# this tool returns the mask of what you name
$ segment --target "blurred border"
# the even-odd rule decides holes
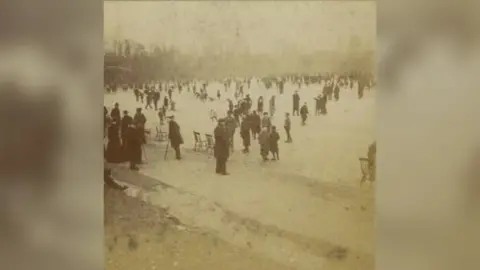
[[[101,155],[103,124],[100,118],[103,99],[103,1],[97,0],[8,0],[0,2],[0,107],[4,121],[0,137],[1,155],[0,169],[1,195],[0,232],[2,239],[0,246],[0,259],[3,269],[43,269],[47,270],[80,269],[103,269],[103,166]]]
[[[446,269],[479,269],[478,229],[479,185],[479,151],[480,127],[477,120],[479,113],[478,71],[480,66],[478,2],[466,1],[402,1],[384,0],[377,3],[377,49],[380,90],[377,101],[377,118],[378,156],[376,196],[377,214],[376,265],[377,269],[441,270]]]

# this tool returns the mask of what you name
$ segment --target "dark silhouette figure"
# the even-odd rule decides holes
[[[224,120],[220,119],[217,126],[214,130],[215,145],[214,148],[214,155],[216,159],[216,173],[223,175],[228,175],[226,168],[226,163],[228,159],[229,155],[229,137],[227,133]]]

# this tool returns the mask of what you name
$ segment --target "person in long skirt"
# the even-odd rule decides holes
[[[108,162],[111,163],[120,163],[124,161],[122,154],[122,148],[119,129],[119,125],[118,121],[114,120],[111,124],[108,130],[108,140],[106,152],[106,157]]]

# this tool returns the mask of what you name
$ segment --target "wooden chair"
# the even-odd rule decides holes
[[[214,145],[215,145],[213,137],[213,135],[209,134],[205,134],[206,140],[206,149],[207,153],[209,153],[213,154],[214,150]]]
[[[156,134],[155,139],[158,141],[166,141],[168,136],[166,132],[162,131],[161,130],[157,125],[156,127]]]
[[[202,140],[201,136],[199,132],[193,131],[195,142],[194,147],[194,151],[200,151],[206,148],[206,142]]]
[[[375,169],[370,166],[370,162],[368,158],[360,157],[362,158],[359,158],[362,177],[360,181],[360,185],[361,185],[368,180],[368,181],[373,182],[373,177],[372,169]]]

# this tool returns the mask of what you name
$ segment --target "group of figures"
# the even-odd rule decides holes
[[[276,126],[271,123],[276,111],[275,102],[275,95],[271,96],[269,102],[269,111],[265,112],[263,96],[258,96],[256,109],[252,106],[253,102],[249,94],[245,94],[245,89],[250,88],[254,78],[227,78],[220,82],[225,86],[225,93],[234,84],[235,105],[233,99],[227,99],[226,117],[218,119],[216,112],[211,112],[210,118],[218,123],[214,130],[214,155],[217,161],[216,170],[217,174],[227,175],[226,164],[233,150],[235,134],[238,129],[244,148],[242,153],[249,153],[252,140],[257,140],[260,147],[260,155],[263,161],[274,160],[279,160],[279,145],[280,135]],[[168,119],[168,137],[169,143],[176,154],[176,159],[182,159],[180,146],[184,143],[179,124],[175,121],[174,116],[166,116],[167,111],[176,112],[173,93],[181,93],[186,90],[201,102],[213,101],[220,99],[222,94],[219,89],[216,93],[216,98],[208,95],[207,86],[212,82],[195,80],[173,80],[175,81],[148,82],[137,84],[124,84],[121,88],[125,91],[132,89],[136,101],[144,104],[144,110],[151,109],[157,111],[160,126],[164,125],[166,119]],[[105,130],[104,138],[109,138],[105,152],[105,157],[108,163],[129,162],[131,170],[138,170],[138,165],[142,163],[143,146],[146,142],[145,127],[147,120],[141,108],[137,108],[133,119],[125,109],[121,118],[118,102],[110,113],[104,108]],[[359,74],[323,74],[313,76],[291,75],[280,77],[266,77],[257,79],[257,83],[263,83],[266,89],[276,88],[279,95],[284,95],[284,86],[287,82],[298,86],[323,83],[323,90],[315,97],[315,115],[327,115],[327,104],[329,100],[340,101],[340,89],[347,87],[352,89],[355,82],[358,86],[358,98],[362,99],[365,88],[373,86],[371,77]],[[292,99],[292,113],[285,113],[284,126],[286,143],[292,143],[291,130],[291,116],[300,116],[302,125],[306,124],[309,114],[308,103],[304,101],[302,107],[299,90],[295,90]],[[117,92],[118,85],[106,86],[108,92]],[[161,98],[162,92],[165,92],[162,107],[158,104]]]

